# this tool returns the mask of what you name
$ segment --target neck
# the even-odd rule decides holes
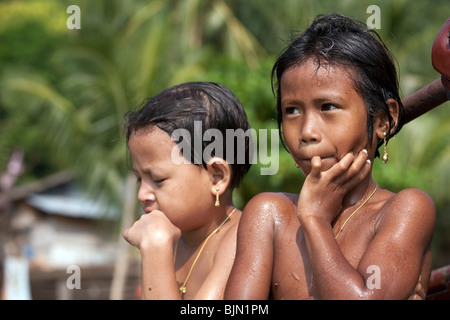
[[[200,246],[202,242],[206,239],[211,232],[212,232],[224,221],[234,208],[233,204],[230,200],[228,203],[221,203],[220,207],[218,208],[211,209],[211,220],[207,223],[195,229],[183,232],[182,236],[180,240],[184,245],[193,249],[194,250]]]
[[[338,215],[333,219],[332,226],[333,226],[342,218],[344,218],[344,212],[348,209],[354,205],[356,209],[356,204],[361,203],[368,198],[368,197],[374,190],[376,184],[370,176],[348,193],[346,197],[345,196],[343,200],[342,209]],[[339,234],[342,229],[337,233]]]
[[[367,198],[367,197],[374,188],[376,184],[373,180],[371,176],[369,175],[363,182],[359,183],[355,188],[348,192],[348,194],[344,197],[343,202],[343,208],[345,211],[345,209],[350,207]]]

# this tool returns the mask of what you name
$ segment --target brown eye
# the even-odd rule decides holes
[[[285,109],[285,114],[298,114],[299,112],[298,108],[293,107],[289,107]]]
[[[336,105],[332,104],[323,104],[321,110],[324,111],[329,111],[334,110],[339,108]]]

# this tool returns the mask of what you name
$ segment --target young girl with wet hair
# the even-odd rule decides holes
[[[276,61],[273,70],[273,84],[277,99],[278,120],[284,145],[306,178],[299,194],[275,193],[263,193],[252,198],[245,208],[239,225],[236,258],[227,286],[225,298],[236,299],[425,299],[431,268],[431,243],[435,221],[435,207],[430,197],[418,189],[408,189],[394,193],[377,184],[372,177],[372,164],[383,145],[382,160],[388,162],[387,143],[402,128],[404,110],[399,96],[397,74],[391,55],[375,31],[366,29],[365,25],[343,15],[332,14],[317,17],[307,30],[292,42]]]
[[[139,110],[129,112],[126,116],[125,129],[128,148],[131,156],[132,167],[139,184],[138,198],[145,213],[128,229],[123,232],[124,239],[139,249],[142,260],[141,294],[143,299],[222,299],[226,282],[234,260],[237,227],[241,212],[232,203],[232,193],[250,168],[249,139],[241,139],[231,146],[225,139],[226,130],[249,130],[249,124],[243,107],[232,92],[220,84],[209,82],[192,82],[172,87],[147,100]],[[217,143],[215,148],[207,148],[211,141],[203,138],[210,128],[223,134],[222,144]],[[245,151],[244,161],[236,158],[242,147]],[[174,134],[177,130],[182,130],[180,135]],[[227,148],[232,148],[234,152],[227,152]]]

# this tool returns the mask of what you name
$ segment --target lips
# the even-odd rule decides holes
[[[145,213],[147,214],[152,212],[155,208],[150,205],[142,205],[142,208],[144,212]]]

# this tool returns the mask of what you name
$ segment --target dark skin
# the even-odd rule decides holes
[[[389,128],[387,120],[382,115],[375,118],[372,141],[368,140],[364,102],[353,86],[353,71],[337,66],[329,65],[318,69],[314,60],[309,59],[300,65],[289,68],[283,75],[281,81],[281,98],[283,135],[293,159],[306,176],[300,194],[274,193],[265,193],[255,196],[246,206],[240,221],[236,258],[225,292],[225,299],[425,299],[431,267],[431,256],[430,245],[434,230],[435,216],[435,207],[430,197],[418,189],[407,189],[395,194],[377,185],[372,178],[371,173],[377,142]],[[390,98],[388,103],[395,120],[398,104]],[[373,191],[377,190],[362,208],[354,212]],[[336,239],[336,235],[347,219],[345,227]]]
[[[142,267],[142,298],[150,300],[162,299],[169,300],[186,299],[191,300],[222,299],[228,275],[231,269],[235,252],[237,227],[240,214],[239,210],[208,240],[204,251],[200,252],[201,245],[209,235],[221,224],[234,208],[232,201],[232,192],[228,187],[231,176],[231,168],[223,159],[214,157],[208,162],[206,170],[186,161],[177,165],[172,159],[172,150],[176,145],[168,134],[155,126],[150,129],[141,130],[131,135],[128,143],[133,165],[133,170],[139,182],[138,198],[145,213],[129,228],[123,231],[122,235],[127,242],[140,250]],[[220,204],[217,208],[214,204],[217,191],[220,193]],[[186,280],[186,292],[181,296],[179,288]]]

